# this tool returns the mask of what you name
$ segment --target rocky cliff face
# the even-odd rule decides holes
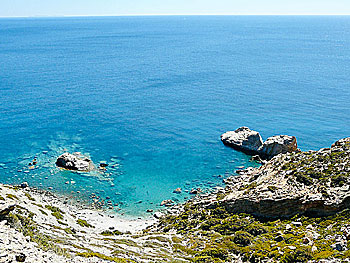
[[[162,218],[156,231],[168,231],[175,230],[185,236],[189,250],[195,257],[194,262],[322,262],[350,262],[350,138],[345,138],[334,143],[331,148],[322,149],[318,151],[300,152],[294,152],[277,155],[261,167],[237,171],[238,175],[229,177],[226,181],[226,188],[206,196],[198,196],[183,206],[179,206],[174,213]]]
[[[221,202],[228,206],[232,212],[244,212],[263,217],[289,217],[298,214],[307,214],[317,216],[322,216],[329,215],[350,207],[350,137],[337,142],[330,148],[314,151],[282,154],[275,157],[267,163],[259,168],[253,168],[241,171],[239,176],[231,177],[226,180],[227,186],[225,196]]]

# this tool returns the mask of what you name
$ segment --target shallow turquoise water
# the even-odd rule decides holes
[[[277,134],[288,134],[297,136],[300,148],[306,150],[329,146],[336,139],[350,135],[350,17],[217,17],[135,17],[0,19],[0,182],[13,183],[28,181],[31,185],[70,195],[79,199],[87,198],[93,192],[119,203],[120,213],[139,215],[149,208],[158,209],[161,200],[172,198],[180,201],[190,196],[186,193],[178,195],[171,192],[178,187],[189,190],[193,187],[206,188],[222,184],[222,178],[234,173],[236,167],[253,165],[246,156],[222,145],[219,138],[221,133],[244,125],[261,132],[264,138]],[[95,163],[105,160],[111,165],[106,173],[78,174],[58,170],[54,164],[55,158],[65,150],[87,153]],[[34,170],[28,170],[28,164],[36,155],[40,164]]]

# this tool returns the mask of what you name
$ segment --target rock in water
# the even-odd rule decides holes
[[[277,136],[269,137],[258,150],[259,151],[259,155],[265,158],[269,159],[281,153],[293,152],[297,150],[297,142],[296,137],[292,136],[284,135],[281,135]]]
[[[251,130],[247,127],[241,127],[234,131],[230,131],[223,134],[221,137],[222,142],[226,145],[250,155],[258,155],[264,159],[270,159],[275,156],[281,153],[293,152],[297,150],[297,141],[295,137],[286,135],[281,135],[270,137],[264,142],[258,132]]]
[[[251,130],[247,127],[241,127],[234,131],[230,131],[225,133],[221,135],[221,139],[224,144],[242,152],[253,155],[258,153],[258,149],[262,146],[263,142],[259,132],[258,132]]]
[[[65,153],[58,157],[56,164],[58,167],[65,168],[65,169],[79,171],[88,172],[94,169],[94,166],[92,161],[86,157],[82,158],[79,155],[75,154]]]

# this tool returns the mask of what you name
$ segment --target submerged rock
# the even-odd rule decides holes
[[[177,188],[172,192],[175,193],[179,194],[183,191],[182,190],[181,188]]]
[[[85,157],[81,157],[80,155],[76,154],[65,153],[58,157],[56,164],[57,166],[65,169],[79,171],[88,172],[94,169],[95,168],[92,161],[89,159]]]
[[[247,127],[242,127],[240,128],[239,128],[234,131],[230,131],[225,133],[221,135],[221,139],[224,144],[229,146],[235,149],[251,155],[257,154],[258,149],[262,146],[263,142],[259,132],[258,132],[251,130]]]

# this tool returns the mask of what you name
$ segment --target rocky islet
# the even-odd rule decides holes
[[[221,139],[224,144],[237,150],[245,153],[251,155],[257,155],[265,159],[270,159],[275,156],[281,153],[293,152],[298,150],[297,141],[294,136],[282,135],[275,136],[269,137],[264,143],[259,132],[251,130],[247,127],[240,127],[234,131],[230,131],[225,133],[221,135]]]

